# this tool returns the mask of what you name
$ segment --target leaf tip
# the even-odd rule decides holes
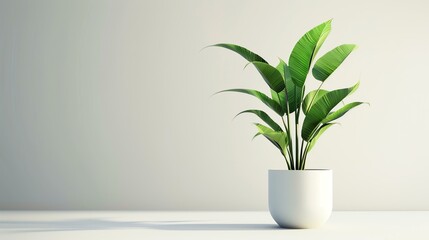
[[[334,18],[332,18],[328,20],[323,23],[325,25],[331,27],[331,26],[333,19]]]
[[[252,62],[248,62],[243,68],[244,71],[250,63],[251,65],[252,63]]]
[[[235,115],[232,120],[235,120],[235,118],[242,114],[246,112],[248,112],[248,110],[244,110],[246,111],[242,111]]]
[[[219,44],[214,44],[206,46],[200,49],[200,53],[203,49],[204,51],[206,48],[215,47],[220,47],[226,44],[222,43],[217,43]]]

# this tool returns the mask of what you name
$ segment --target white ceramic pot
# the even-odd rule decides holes
[[[312,228],[320,226],[327,221],[331,214],[332,210],[332,170],[326,169],[311,169],[309,170],[269,170],[269,208],[271,215],[280,227],[287,228]]]

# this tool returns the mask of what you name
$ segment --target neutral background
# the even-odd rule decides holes
[[[127,209],[150,210],[267,210],[267,169],[285,169],[284,163],[276,150],[262,138],[250,141],[255,131],[251,123],[257,120],[254,116],[243,116],[232,121],[234,115],[245,108],[266,108],[249,96],[234,94],[211,96],[214,92],[228,88],[241,87],[266,89],[266,85],[252,66],[242,70],[246,62],[237,55],[222,49],[210,48],[200,51],[206,45],[221,42],[231,42],[243,45],[259,53],[272,63],[277,64],[277,56],[287,60],[294,44],[305,31],[333,17],[333,29],[320,54],[342,43],[357,43],[360,47],[326,83],[327,89],[347,87],[360,80],[361,86],[351,99],[368,101],[372,105],[358,108],[342,119],[342,125],[333,127],[321,139],[309,157],[308,168],[330,168],[334,170],[334,209],[342,210],[429,210],[429,170],[427,135],[429,131],[428,81],[429,18],[427,1],[345,1],[341,0],[327,1],[229,1],[10,1],[0,1],[0,209]]]

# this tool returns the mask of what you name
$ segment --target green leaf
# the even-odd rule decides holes
[[[224,43],[220,43],[218,44],[217,44],[209,46],[210,47],[214,47],[212,46],[218,47],[222,47],[230,50],[235,52],[240,55],[248,61],[250,62],[254,62],[255,61],[267,63],[264,59],[257,54],[243,47],[233,44]]]
[[[299,106],[302,92],[302,88],[298,87],[297,86],[296,95],[295,94],[295,88],[296,86],[292,80],[289,66],[281,59],[279,59],[280,61],[276,68],[278,69],[278,70],[282,75],[284,79],[285,83],[285,89],[281,92],[279,93],[280,97],[280,99],[279,100],[277,96],[273,96],[273,92],[272,95],[273,99],[282,106],[283,112],[287,112],[286,106],[285,101],[286,103],[286,89],[287,91],[287,95],[288,99],[287,100],[289,109],[289,113],[293,113]]]
[[[312,70],[312,73],[316,80],[325,81],[341,64],[348,56],[353,50],[357,48],[357,46],[353,44],[345,44],[339,46],[328,52],[318,59],[315,64]]]
[[[239,113],[236,116],[240,115],[244,113],[252,113],[259,117],[262,120],[270,126],[273,130],[278,131],[282,131],[282,129],[275,121],[270,118],[268,114],[267,114],[263,111],[259,110],[251,109],[250,110],[246,110]]]
[[[316,132],[314,136],[310,141],[309,143],[308,152],[313,148],[320,136],[329,128],[336,123],[329,123],[321,126]]]
[[[270,88],[275,91],[278,92],[282,91],[285,87],[284,81],[282,76],[280,72],[277,69],[267,63],[254,61],[252,63],[256,68]]]
[[[310,107],[310,103],[312,105],[324,95],[329,92],[329,91],[321,89],[317,90],[314,90],[308,93],[305,97],[302,104],[302,109],[305,115],[309,111]]]
[[[259,133],[263,135],[272,142],[275,142],[272,144],[276,145],[277,143],[277,146],[282,153],[285,154],[287,150],[286,150],[288,142],[287,135],[282,131],[275,131],[261,124],[254,124],[257,126]]]
[[[301,136],[304,140],[308,142],[311,137],[314,133],[317,128],[328,115],[332,109],[346,97],[357,89],[360,83],[356,83],[353,87],[349,88],[334,90],[327,93],[321,97],[318,101],[313,104],[311,108],[308,112],[304,120],[301,132]]]
[[[261,135],[262,135],[269,141],[277,148],[282,152],[283,155],[283,151],[279,144],[268,137],[263,135],[259,130],[258,133],[257,133],[253,136],[252,141],[257,137]],[[255,125],[257,125],[256,123]],[[263,126],[262,124],[261,126]]]
[[[284,114],[280,105],[270,98],[264,94],[256,90],[248,89],[227,89],[229,90],[224,90],[216,93],[216,94],[226,92],[237,92],[251,95],[259,99],[260,100],[271,109],[277,113],[278,115],[283,116],[283,114]]]
[[[326,117],[322,120],[322,123],[327,123],[337,119],[341,117],[345,114],[350,110],[355,107],[359,106],[360,105],[364,103],[362,102],[354,102],[347,104],[341,108],[336,111],[331,113]]]
[[[291,81],[289,82],[287,82],[287,86],[289,103],[289,112],[292,113],[296,111],[300,106],[301,102],[302,90],[302,88],[297,86]]]
[[[296,85],[300,87],[304,86],[305,81],[310,68],[312,62],[324,41],[329,34],[331,29],[331,19],[317,26],[306,33],[296,44],[293,49],[289,59],[289,63],[292,79]]]
[[[270,88],[277,92],[283,91],[284,87],[284,82],[282,77],[278,70],[267,63],[268,62],[255,53],[243,47],[233,44],[219,43],[221,44],[216,44],[211,46],[222,47],[228,49],[237,53],[253,64]]]
[[[282,91],[278,93],[271,89],[271,98],[277,103],[281,106],[283,113],[286,113],[287,110],[286,105],[286,95],[285,90]]]

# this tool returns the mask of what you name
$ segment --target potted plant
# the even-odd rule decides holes
[[[306,165],[308,154],[324,132],[336,123],[335,121],[352,109],[364,103],[362,102],[353,102],[345,104],[344,99],[355,91],[359,87],[359,82],[352,87],[333,90],[322,89],[324,83],[328,78],[343,62],[357,46],[353,44],[343,44],[329,51],[316,60],[316,55],[330,32],[332,19],[313,28],[300,38],[291,52],[288,64],[280,58],[277,66],[273,66],[256,53],[238,45],[221,43],[213,45],[231,50],[245,58],[252,65],[256,68],[269,87],[271,97],[259,91],[251,89],[231,89],[218,92],[237,92],[247,94],[257,98],[279,116],[279,123],[273,120],[266,112],[256,109],[245,110],[237,114],[250,113],[259,117],[264,123],[254,123],[258,131],[254,137],[263,136],[279,150],[284,160],[288,170],[269,170],[269,207],[272,217],[281,227],[294,228],[309,228],[316,227],[324,223],[330,216],[332,209],[332,170],[326,169],[306,169]],[[305,86],[310,69],[315,80],[320,81],[319,88],[309,91]]]

